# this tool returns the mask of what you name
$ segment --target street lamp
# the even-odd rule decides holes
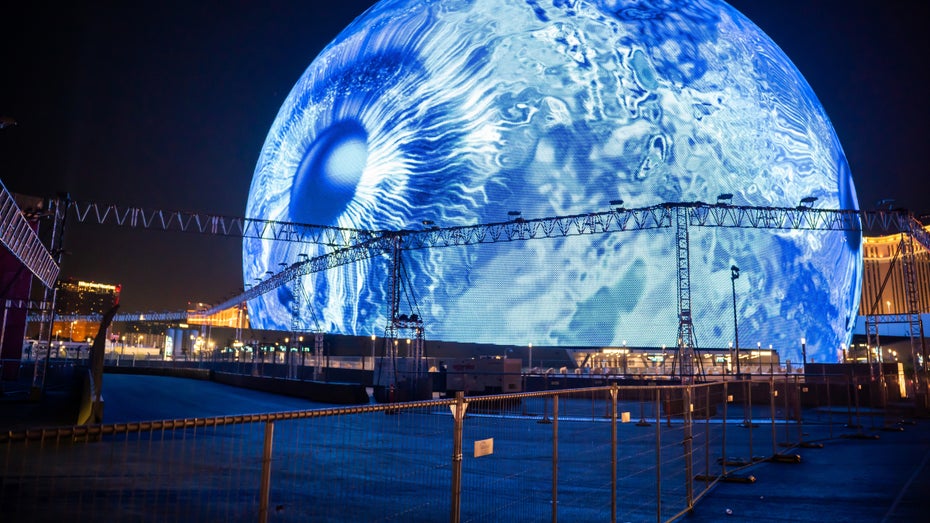
[[[807,361],[806,352],[806,338],[802,337],[801,339],[802,357],[802,366],[806,366]]]
[[[527,352],[529,353],[528,360],[528,368],[532,370],[533,364],[532,356],[533,352],[533,344],[529,342],[528,347],[529,351]]]
[[[732,264],[731,269],[731,282],[732,286],[733,308],[734,331],[736,354],[736,370],[737,376],[738,378],[741,372],[740,366],[740,362],[738,330],[737,309],[735,286],[735,280],[739,278],[740,269],[736,266]]]

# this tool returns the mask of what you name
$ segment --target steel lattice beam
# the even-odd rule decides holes
[[[671,227],[671,210],[679,207],[688,209],[689,226],[811,230],[873,230],[884,233],[909,232],[925,249],[930,250],[930,235],[910,213],[900,210],[859,211],[822,209],[804,206],[792,207],[763,207],[695,202],[676,202],[635,209],[622,209],[568,216],[513,221],[480,225],[429,229],[408,237],[406,249],[499,242],[661,227]],[[337,249],[353,247],[362,244],[391,232],[215,215],[185,211],[156,210],[88,202],[68,201],[68,209],[77,221],[118,226],[325,245]]]
[[[582,215],[526,220],[520,219],[504,222],[466,226],[385,232],[380,236],[354,246],[340,249],[305,261],[296,262],[281,271],[258,283],[240,295],[225,301],[203,312],[202,315],[209,315],[262,295],[303,276],[392,252],[396,248],[403,250],[457,246],[592,234],[671,227],[672,218],[670,207],[655,206],[650,208],[628,210],[622,209]]]
[[[22,214],[14,199],[4,186],[0,183],[0,240],[19,261],[48,288],[52,288],[57,280],[60,269],[58,264],[42,243],[35,231]]]
[[[200,313],[206,316],[252,299],[303,276],[392,252],[395,247],[404,250],[457,246],[673,227],[673,211],[680,218],[686,216],[686,226],[795,230],[847,231],[877,230],[883,232],[904,232],[910,235],[923,247],[930,251],[930,236],[910,213],[898,210],[876,211],[836,210],[807,207],[762,207],[696,202],[675,202],[634,209],[619,208],[608,211],[566,216],[532,219],[519,218],[504,222],[443,228],[434,226],[423,230],[373,231],[210,215],[180,211],[162,211],[70,201],[69,207],[78,220],[114,225],[318,244],[334,248],[332,252],[304,261],[296,262],[237,296]]]
[[[173,312],[124,313],[114,315],[113,322],[162,321],[170,322],[185,321],[190,317],[199,317],[198,313],[188,312],[178,312]],[[102,314],[92,314],[86,315],[72,314],[70,315],[56,315],[55,320],[57,322],[85,321],[90,322],[99,322],[102,318]],[[30,316],[30,321],[48,321],[48,315],[45,313]]]
[[[371,239],[375,233],[356,229],[237,217],[231,217],[184,211],[155,210],[96,203],[71,201],[67,207],[77,221],[134,228],[206,234],[223,236],[318,244],[339,248],[353,246]]]

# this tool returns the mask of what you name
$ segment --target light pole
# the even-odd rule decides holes
[[[532,369],[533,367],[533,344],[529,342],[528,347],[528,369]]]
[[[734,331],[736,359],[736,371],[738,380],[741,372],[740,363],[738,328],[737,309],[735,286],[735,280],[739,278],[739,273],[740,269],[736,266],[732,264],[731,269],[731,281],[732,287],[733,309]]]

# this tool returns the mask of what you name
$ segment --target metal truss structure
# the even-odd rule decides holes
[[[59,264],[45,247],[36,232],[26,219],[16,203],[12,195],[0,183],[0,241],[15,257],[21,261],[28,270],[48,288],[52,288],[57,280],[60,270]]]
[[[796,207],[765,207],[732,205],[718,201],[715,205],[701,202],[673,202],[632,209],[617,207],[610,210],[576,215],[529,219],[518,217],[507,221],[466,226],[440,227],[425,221],[424,228],[392,231],[373,231],[243,218],[234,218],[179,211],[162,211],[70,201],[68,208],[79,221],[149,229],[156,229],[269,240],[320,244],[331,248],[331,252],[290,264],[236,296],[205,310],[189,314],[192,318],[208,316],[258,297],[307,275],[383,255],[396,259],[403,250],[436,248],[653,229],[675,229],[677,245],[679,344],[682,377],[693,376],[695,339],[693,330],[690,285],[689,227],[721,227],[758,229],[903,233],[907,245],[904,260],[913,258],[914,242],[930,252],[930,235],[909,212],[897,210],[858,211],[822,209],[803,204]],[[922,337],[913,271],[904,270],[909,311],[907,315],[912,334],[912,344]],[[396,330],[403,322],[398,316],[396,303],[392,303],[390,325]]]
[[[205,234],[241,238],[253,238],[278,241],[319,244],[335,248],[350,247],[371,239],[376,233],[355,229],[238,217],[231,217],[194,212],[157,210],[87,202],[69,201],[67,207],[69,214],[80,223],[92,223],[132,228]]]
[[[189,318],[196,317],[200,317],[198,312],[175,311],[171,312],[124,313],[115,314],[112,322],[186,322]],[[82,321],[99,322],[102,318],[101,314],[84,315],[74,314],[67,314],[63,315],[56,315],[54,320],[63,322]],[[30,319],[34,321],[48,321],[47,309],[40,314],[31,316]]]

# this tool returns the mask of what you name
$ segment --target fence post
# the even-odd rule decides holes
[[[746,383],[746,394],[745,405],[747,414],[746,417],[745,425],[748,430],[749,459],[749,463],[755,462],[754,452],[753,429],[756,426],[753,421],[752,410],[752,379],[750,375],[749,379]]]
[[[265,424],[264,444],[263,448],[262,467],[260,494],[259,522],[263,523],[267,522],[270,493],[271,467],[273,444],[274,422],[270,421]]]
[[[557,523],[557,509],[558,499],[557,495],[558,477],[558,464],[559,460],[558,445],[558,431],[559,417],[558,413],[559,401],[559,397],[557,394],[553,396],[553,417],[552,422],[553,430],[552,483],[552,489],[551,498],[552,506],[551,519],[552,523]]]
[[[777,453],[776,442],[777,440],[775,419],[776,417],[775,398],[777,397],[777,393],[774,374],[769,376],[770,398],[770,418],[771,428],[772,450],[771,457],[774,457]]]
[[[862,426],[860,414],[859,397],[859,391],[862,385],[859,383],[858,376],[853,376],[853,385],[854,389],[855,401],[856,423],[855,425],[861,435],[862,432]]]
[[[705,455],[705,469],[704,474],[709,482],[710,472],[710,453],[711,431],[710,425],[711,413],[711,406],[710,397],[714,386],[706,386],[705,403],[705,441],[704,445]],[[704,490],[707,491],[707,486],[705,482]]]
[[[684,452],[685,456],[686,505],[689,510],[693,509],[693,454],[692,397],[693,393],[691,385],[686,385],[682,390],[682,402],[684,427],[683,440]]]
[[[661,514],[661,439],[660,434],[661,430],[660,401],[661,387],[656,387],[654,396],[656,419],[655,427],[656,435],[656,444],[655,448],[656,462],[656,509],[657,511],[656,518],[657,523],[662,521]]]
[[[730,401],[728,391],[728,382],[724,380],[723,383],[723,412],[722,435],[722,452],[721,456],[722,474],[721,472],[722,477],[727,477],[727,464],[728,460],[727,447],[727,435],[728,413],[728,404]]]
[[[795,387],[796,391],[795,398],[795,406],[797,429],[797,444],[802,447],[804,446],[803,437],[803,410],[802,394],[806,393],[808,389],[807,380],[805,375],[803,385],[801,382],[801,376],[795,376]]]
[[[611,522],[617,521],[617,490],[618,444],[617,422],[618,408],[617,400],[618,396],[618,387],[615,382],[611,387],[610,392],[612,406],[611,417]]]
[[[450,518],[450,522],[455,523],[459,523],[460,519],[461,489],[462,466],[463,452],[463,422],[467,406],[464,400],[464,391],[456,392],[455,404],[449,406],[452,411],[454,424],[453,435],[452,470],[451,487]]]

